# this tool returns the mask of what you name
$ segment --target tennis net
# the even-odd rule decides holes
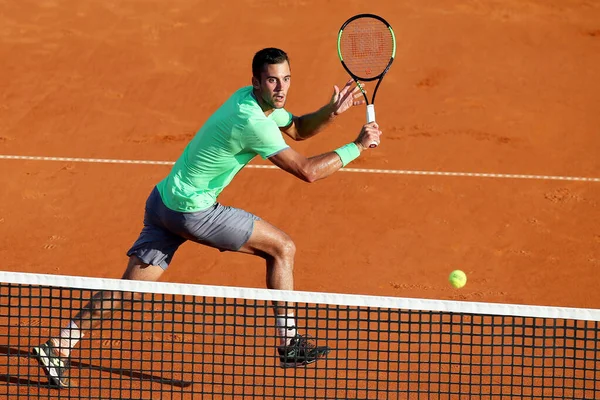
[[[600,399],[600,310],[333,294],[104,279],[69,276],[0,272],[0,398],[141,399],[440,399]],[[73,315],[98,291],[138,294],[131,306],[105,319],[98,328],[85,335],[71,354],[68,372],[71,387],[60,389],[50,385],[32,350],[69,324]],[[313,336],[316,342],[332,349],[328,356],[302,368],[280,368],[271,301],[293,302],[299,331]]]

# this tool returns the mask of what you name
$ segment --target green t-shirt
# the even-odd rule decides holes
[[[193,212],[202,210],[211,206],[217,201],[217,197],[239,171],[257,155],[265,159],[278,153],[288,147],[279,128],[287,126],[292,122],[292,115],[284,109],[276,109],[267,118],[252,93],[252,85],[238,90],[210,117],[186,147],[167,177],[158,183],[157,187],[164,203],[170,209],[181,212]]]

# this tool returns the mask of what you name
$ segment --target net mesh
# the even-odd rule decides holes
[[[522,307],[496,304],[449,302],[249,289],[123,281],[41,275],[2,273],[0,279],[0,398],[129,399],[133,398],[212,399],[462,399],[600,399],[599,310]],[[111,293],[137,293],[132,306],[113,314],[83,338],[72,352],[68,372],[72,387],[60,389],[51,386],[31,350],[68,325],[72,317],[100,288]],[[329,346],[332,352],[325,358],[300,368],[281,368],[271,307],[272,299],[294,302],[299,331],[312,335],[315,343]]]
[[[370,17],[361,17],[352,21],[345,26],[340,37],[339,44],[340,54],[344,63],[350,72],[360,79],[365,80],[376,78],[384,72],[392,58],[394,50],[394,43],[392,33],[386,24],[376,18]]]

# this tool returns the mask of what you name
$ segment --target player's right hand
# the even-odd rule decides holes
[[[377,147],[380,142],[380,137],[382,133],[379,129],[379,125],[375,122],[371,122],[363,126],[360,133],[355,141],[356,145],[360,148],[361,151],[373,147]]]

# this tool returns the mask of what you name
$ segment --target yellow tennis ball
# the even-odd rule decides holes
[[[459,270],[455,270],[450,273],[449,277],[449,281],[452,286],[456,288],[461,288],[466,285],[467,279],[466,275],[463,271]]]

